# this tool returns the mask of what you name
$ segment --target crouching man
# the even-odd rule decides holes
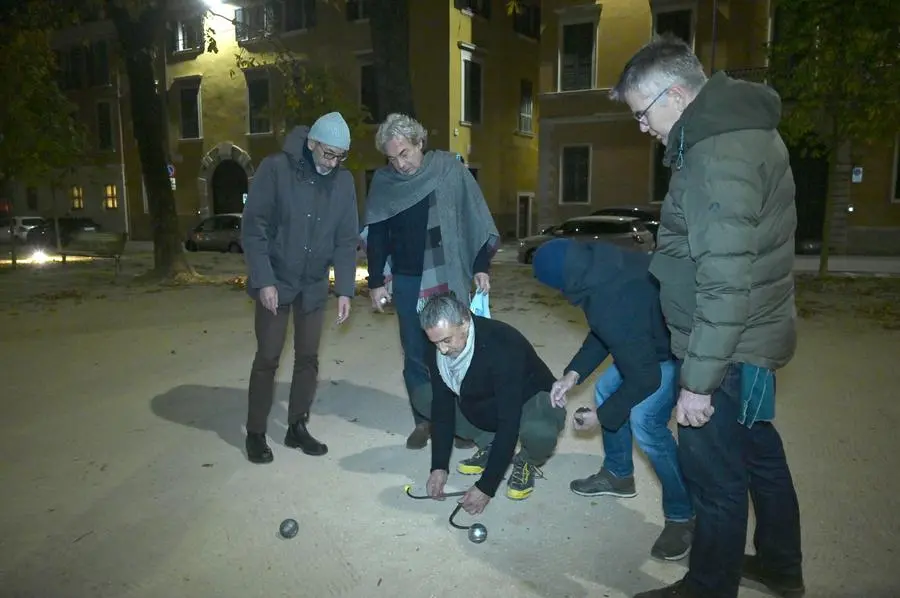
[[[565,405],[568,391],[589,377],[606,358],[611,356],[614,362],[597,382],[595,396],[598,408],[575,416],[576,429],[591,429],[601,424],[605,459],[599,472],[571,483],[571,491],[582,496],[609,496],[628,498],[637,496],[633,462],[633,440],[645,452],[661,484],[665,527],[651,549],[651,555],[659,559],[678,560],[687,556],[693,542],[694,514],[686,484],[678,462],[676,442],[668,425],[676,401],[677,367],[669,348],[669,335],[661,310],[658,290],[649,273],[650,255],[602,243],[580,243],[565,239],[555,239],[543,245],[534,255],[533,272],[540,282],[561,292],[570,302],[583,310],[589,327],[584,343],[553,387],[550,397],[554,404]]]
[[[481,513],[495,493],[509,466],[513,466],[508,482],[507,497],[516,500],[526,499],[532,492],[539,469],[555,451],[559,435],[565,425],[566,409],[551,405],[549,392],[555,380],[551,371],[524,336],[509,324],[473,315],[468,306],[449,294],[439,294],[428,299],[420,313],[420,324],[436,350],[427,352],[426,362],[430,370],[433,395],[431,403],[413,406],[431,422],[432,466],[426,489],[432,498],[441,498],[448,478],[449,464],[455,436],[475,441],[477,453],[459,464],[458,472],[482,476],[459,501],[471,516]],[[518,440],[522,449],[514,455]]]

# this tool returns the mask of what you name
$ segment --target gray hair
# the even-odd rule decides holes
[[[419,314],[420,326],[426,331],[435,327],[444,321],[451,326],[459,326],[471,320],[471,314],[468,306],[456,298],[453,293],[441,293],[428,298]]]
[[[405,114],[399,113],[390,113],[379,127],[375,136],[375,144],[378,151],[384,153],[385,144],[395,138],[406,138],[411,144],[416,144],[421,141],[424,149],[427,141],[427,131],[423,125],[413,118]]]
[[[686,42],[668,33],[656,37],[638,51],[626,64],[617,84],[611,90],[609,96],[613,101],[624,101],[625,94],[636,91],[647,97],[660,94],[663,90],[676,84],[695,94],[705,85],[707,79],[700,61]]]

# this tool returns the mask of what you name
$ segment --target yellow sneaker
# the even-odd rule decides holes
[[[470,457],[459,462],[457,469],[459,473],[467,475],[479,475],[483,473],[487,463],[490,449],[490,444],[486,447],[479,449]]]
[[[544,477],[540,469],[517,454],[513,460],[513,467],[508,482],[507,497],[513,500],[523,500],[529,497],[532,493],[534,489],[536,477]]]

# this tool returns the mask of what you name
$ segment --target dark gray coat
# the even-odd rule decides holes
[[[323,308],[328,296],[329,268],[334,265],[336,295],[352,297],[355,291],[356,256],[359,228],[355,187],[352,174],[341,166],[326,175],[320,175],[315,169],[307,144],[308,127],[297,127],[287,136],[282,151],[263,159],[251,183],[243,214],[242,241],[249,272],[247,290],[251,297],[258,298],[260,288],[275,285],[280,306],[290,304],[300,295],[303,311],[308,313]]]

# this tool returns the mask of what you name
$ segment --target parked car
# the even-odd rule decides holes
[[[655,240],[657,238],[660,216],[661,207],[656,205],[646,205],[642,206],[634,205],[620,205],[602,208],[592,213],[593,216],[607,215],[616,216],[631,216],[637,218],[643,222],[646,227],[653,235]]]
[[[57,245],[56,230],[58,226],[61,243],[63,247],[69,244],[74,234],[81,232],[97,232],[102,231],[102,227],[90,218],[65,216],[56,219],[58,224],[54,224],[54,219],[44,219],[42,223],[32,228],[27,234],[27,243],[36,247],[54,249]]]
[[[192,229],[185,243],[185,249],[192,252],[199,251],[216,251],[236,253],[243,253],[241,238],[242,222],[242,214],[238,213],[220,214],[205,219]]]
[[[653,235],[641,221],[635,217],[615,216],[584,216],[570,219],[557,226],[544,229],[541,234],[521,239],[519,244],[518,261],[526,264],[531,263],[535,251],[544,243],[552,239],[560,237],[570,238],[581,241],[601,241],[615,244],[631,250],[651,252],[656,248]]]
[[[0,218],[0,243],[11,243],[14,237],[18,243],[26,243],[28,232],[45,221],[44,218],[36,216],[15,216],[13,217],[5,216]]]

